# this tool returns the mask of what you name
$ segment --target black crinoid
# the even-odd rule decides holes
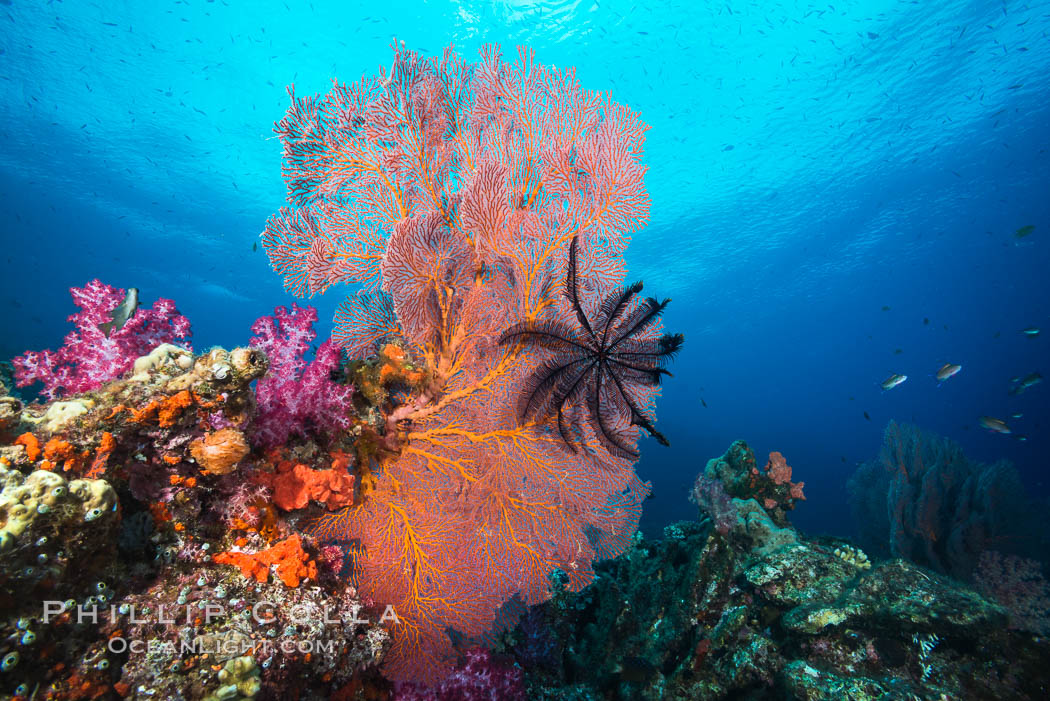
[[[520,322],[503,332],[498,344],[521,343],[555,352],[530,375],[523,388],[518,408],[520,421],[555,418],[561,438],[570,450],[577,451],[567,413],[569,407],[586,406],[586,415],[594,433],[612,455],[634,459],[639,455],[625,431],[629,424],[640,426],[663,445],[670,445],[643,411],[639,389],[658,385],[662,375],[670,375],[664,366],[682,346],[684,339],[681,334],[654,336],[652,330],[669,301],[650,298],[634,301],[642,286],[641,281],[617,290],[604,299],[592,319],[588,317],[581,304],[577,271],[577,242],[575,238],[570,246],[565,294],[575,313],[578,327],[554,320]]]

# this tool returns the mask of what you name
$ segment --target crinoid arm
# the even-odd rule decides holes
[[[670,374],[665,366],[679,351],[685,341],[681,334],[655,335],[660,316],[670,300],[659,301],[654,298],[636,299],[643,286],[641,281],[613,291],[602,300],[592,318],[588,318],[580,292],[578,243],[575,237],[570,245],[565,296],[579,325],[575,328],[560,319],[526,320],[513,325],[501,334],[498,343],[548,351],[545,358],[529,375],[522,387],[518,405],[518,415],[521,423],[555,418],[560,437],[569,450],[577,452],[575,434],[568,416],[586,417],[592,433],[611,455],[635,460],[638,455],[631,426],[638,426],[663,445],[670,445],[665,436],[656,429],[645,406],[648,388],[659,386],[662,376]]]

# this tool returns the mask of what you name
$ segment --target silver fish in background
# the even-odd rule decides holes
[[[127,290],[124,301],[111,312],[111,320],[98,325],[98,328],[103,331],[104,335],[108,338],[112,332],[119,331],[133,315],[137,309],[139,302],[138,296],[140,291],[136,288],[132,287]]]
[[[1033,372],[1023,377],[1013,378],[1012,382],[1015,384],[1009,390],[1009,395],[1018,395],[1023,393],[1030,388],[1042,382],[1044,377],[1038,372]]]
[[[938,382],[943,382],[957,374],[961,371],[962,367],[958,364],[954,364],[946,363],[938,370],[935,376]]]
[[[1037,337],[1040,333],[1040,328],[1034,326],[1030,326],[1022,330],[1023,334],[1031,338]]]
[[[994,417],[986,416],[981,416],[979,419],[979,424],[985,428],[996,433],[1005,434],[1010,434],[1012,432],[1008,425],[1002,420]]]
[[[907,375],[898,374],[894,373],[881,383],[882,390],[889,390],[895,388],[907,380]]]

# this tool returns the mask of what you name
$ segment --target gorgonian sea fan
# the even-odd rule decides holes
[[[434,380],[386,415],[386,440],[397,448],[376,464],[377,484],[361,503],[315,522],[309,530],[324,540],[360,543],[354,572],[363,596],[394,607],[398,616],[386,672],[395,679],[434,681],[446,675],[454,658],[448,627],[476,639],[492,626],[498,608],[516,594],[532,605],[548,598],[548,574],[559,568],[575,590],[592,581],[595,559],[616,556],[628,547],[650,488],[632,469],[640,425],[653,426],[654,383],[632,391],[633,410],[609,412],[607,428],[627,450],[610,451],[589,422],[571,416],[573,453],[549,421],[519,417],[516,407],[523,386],[545,360],[548,350],[523,343],[498,344],[502,332],[516,323],[579,324],[577,312],[563,294],[571,241],[577,240],[578,305],[591,318],[624,278],[623,252],[632,233],[647,222],[649,205],[640,161],[646,128],[637,115],[603,95],[580,88],[573,70],[543,67],[526,48],[509,64],[495,47],[485,47],[477,64],[468,64],[450,50],[430,60],[395,45],[391,69],[351,85],[338,84],[324,97],[296,98],[279,126],[290,205],[270,219],[262,236],[265,249],[291,292],[306,297],[343,282],[362,288],[339,309],[335,337],[358,358],[373,353],[377,342],[400,335]],[[660,337],[659,323],[645,327],[646,339]],[[640,302],[632,298],[623,314],[632,315]]]

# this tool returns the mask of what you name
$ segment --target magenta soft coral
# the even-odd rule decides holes
[[[186,342],[191,336],[190,321],[178,312],[172,300],[160,298],[149,309],[139,308],[123,327],[110,333],[107,338],[98,325],[111,320],[111,312],[125,300],[125,291],[105,284],[96,279],[79,288],[69,289],[75,304],[81,309],[68,318],[77,327],[67,335],[63,346],[57,350],[29,351],[13,360],[17,386],[24,387],[38,381],[43,384],[42,395],[51,400],[92,390],[126,372],[138,357],[145,355],[161,343],[176,343],[188,348]]]
[[[398,701],[487,701],[491,700],[514,701],[525,698],[522,670],[516,666],[501,663],[489,650],[482,648],[473,648],[466,651],[463,662],[437,687],[426,688],[410,683],[397,685],[394,698]]]
[[[329,339],[317,349],[314,359],[308,363],[304,356],[316,336],[313,325],[319,319],[314,307],[300,307],[293,303],[292,308],[277,307],[274,315],[261,317],[251,326],[254,335],[250,345],[265,352],[269,361],[269,374],[258,382],[256,393],[258,414],[255,424],[255,442],[266,449],[282,444],[292,435],[330,436],[350,427],[352,387],[331,380],[331,373],[338,369],[341,361],[339,345]]]

